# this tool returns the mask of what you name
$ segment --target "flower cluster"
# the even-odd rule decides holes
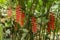
[[[53,13],[51,12],[50,14],[50,18],[47,26],[49,27],[47,28],[49,33],[50,31],[50,29],[54,31],[55,27],[55,17]]]
[[[20,5],[18,5],[16,9],[16,21],[20,24],[21,28],[24,24],[25,13],[22,11]]]
[[[32,32],[35,33],[37,32],[37,27],[36,18],[34,17],[32,17],[32,23],[31,21],[32,25]]]

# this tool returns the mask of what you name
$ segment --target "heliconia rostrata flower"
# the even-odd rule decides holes
[[[16,9],[16,22],[18,22],[22,28],[23,25],[24,27],[24,20],[25,16],[24,11],[23,13],[19,4]]]
[[[16,10],[16,21],[19,22],[21,15],[20,9],[20,5],[17,5]]]
[[[36,18],[34,17],[32,17],[32,22],[31,20],[32,26],[32,32],[35,33],[37,32],[37,27]]]
[[[49,33],[50,31],[50,29],[54,31],[55,27],[55,17],[53,13],[51,12],[50,14],[50,18],[47,26],[49,27],[47,28]]]

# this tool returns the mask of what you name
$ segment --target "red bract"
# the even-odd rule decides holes
[[[48,33],[50,33],[50,29],[51,25],[49,21],[48,23],[47,27],[48,25],[47,29]]]
[[[24,20],[21,20],[20,22],[20,26],[23,27],[24,25]]]
[[[53,13],[51,11],[50,18],[48,26],[48,30],[49,32],[51,28],[54,32],[55,26],[55,17]]]
[[[21,15],[20,8],[19,4],[16,8],[16,21],[19,22]]]
[[[52,31],[53,30],[55,29],[55,25],[53,23],[51,26]]]
[[[32,32],[35,33],[37,32],[37,27],[35,26],[32,27]]]
[[[32,21],[35,22],[36,22],[36,21],[35,17],[32,17]]]
[[[12,15],[12,8],[10,7],[8,7],[7,13],[8,17],[11,17]]]
[[[23,12],[21,15],[22,20],[23,19],[25,18],[25,14]]]
[[[20,24],[21,27],[25,26],[24,25],[25,15],[22,11],[21,13]]]
[[[34,17],[32,17],[32,23],[31,21],[32,25],[32,32],[35,33],[37,32],[37,27],[36,18]]]
[[[50,15],[50,21],[55,21],[55,19],[54,15]]]
[[[51,13],[50,18],[51,25],[51,29],[54,30],[55,28],[55,15],[54,17],[53,13]]]

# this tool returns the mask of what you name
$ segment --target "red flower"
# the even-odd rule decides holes
[[[24,20],[21,19],[20,22],[20,26],[23,27],[24,25]]]
[[[32,32],[35,33],[37,32],[37,27],[36,18],[34,17],[32,17]]]
[[[50,29],[54,31],[55,27],[55,17],[53,13],[51,12],[50,14],[50,18],[48,24],[47,23],[48,28],[47,29],[48,33],[50,33]]]
[[[16,21],[19,22],[21,15],[20,8],[19,4],[16,9]]]
[[[25,17],[25,15],[22,11],[21,18],[24,19]]]
[[[51,29],[54,30],[55,28],[55,17],[53,13],[51,13],[50,18],[51,25]]]
[[[24,21],[25,15],[22,11],[20,5],[18,5],[16,9],[16,20],[20,25],[22,28],[24,25]]]
[[[48,26],[48,30],[49,32],[51,28],[54,32],[55,26],[55,17],[53,13],[51,11],[50,15],[50,19],[49,22],[47,26]]]

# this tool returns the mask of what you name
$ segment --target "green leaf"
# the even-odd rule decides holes
[[[3,4],[7,1],[5,0],[0,0],[0,3]]]

